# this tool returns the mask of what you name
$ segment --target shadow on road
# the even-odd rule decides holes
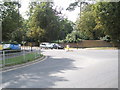
[[[74,66],[73,63],[75,61],[67,58],[52,58],[49,56],[46,60],[36,64],[31,65],[26,67],[11,71],[2,73],[3,74],[3,78],[2,83],[3,83],[3,87],[8,88],[49,88],[56,85],[54,84],[59,81],[69,81],[65,78],[58,76],[60,75],[55,75],[53,74],[66,73],[62,71],[69,70],[83,69],[81,68],[83,67],[79,68]]]

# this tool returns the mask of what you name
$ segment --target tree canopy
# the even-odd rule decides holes
[[[119,44],[120,42],[120,2],[99,2],[101,3],[97,3],[95,4],[93,10],[94,8],[94,12],[96,19],[96,24],[97,22],[96,28],[100,29],[99,28],[103,30],[103,32],[107,35],[109,35],[112,40],[114,44]]]
[[[77,29],[87,37],[90,39],[97,40],[95,39],[100,39],[105,37],[109,37],[114,44],[117,45],[120,43],[120,25],[119,27],[120,21],[120,2],[97,2],[93,4],[87,4],[82,11],[82,12],[79,18],[76,23],[76,25]],[[70,4],[70,7],[71,5],[75,6],[79,3]],[[74,9],[68,8],[72,10]],[[74,6],[73,8],[75,8]]]
[[[64,39],[66,34],[70,33],[73,29],[70,22],[66,19],[61,18],[59,14],[59,12],[54,9],[53,8],[53,3],[47,2],[41,2],[43,3],[31,3],[32,7],[33,5],[34,4],[34,9],[33,7],[31,8],[30,9],[30,13],[32,13],[28,15],[30,15],[28,25],[29,25],[29,29],[28,36],[30,36],[37,40],[42,41],[49,41],[49,42],[60,39]]]
[[[2,37],[3,41],[7,41],[8,39],[12,38],[12,32],[17,31],[20,26],[21,28],[22,22],[22,18],[18,11],[18,9],[20,6],[20,4],[16,2],[4,2],[0,4],[1,12],[0,14],[2,23],[2,33],[3,39]]]

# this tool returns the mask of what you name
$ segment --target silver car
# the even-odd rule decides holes
[[[40,46],[41,50],[42,48],[49,49],[53,49],[53,44],[49,43],[41,43]]]

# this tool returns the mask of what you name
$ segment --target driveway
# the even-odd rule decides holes
[[[2,73],[2,84],[3,88],[118,88],[118,50],[92,50],[78,49],[80,50],[76,50],[68,51],[68,52],[64,50],[42,50],[42,53],[47,56],[47,59],[41,62],[28,66],[14,70],[5,72]]]

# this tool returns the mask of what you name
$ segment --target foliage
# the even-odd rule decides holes
[[[55,14],[51,7],[50,3],[41,3],[36,5],[35,3],[34,9],[33,7],[31,12],[30,10],[31,15],[29,19],[28,26],[29,24],[29,30],[27,34],[28,34],[28,37],[32,37],[33,38],[42,41],[40,40],[45,40],[46,36],[50,39],[52,38],[50,38],[51,33],[53,33],[53,32],[50,33],[51,29],[52,30],[52,26],[55,25],[51,22],[54,22],[55,19],[54,18]],[[33,13],[33,14],[31,13],[32,11]]]
[[[68,34],[72,32],[73,30],[74,23],[66,19],[64,19],[60,21],[60,27],[59,38],[57,39],[62,40],[60,39],[65,39],[65,38],[67,35]]]
[[[20,27],[19,29],[12,32],[11,35],[11,42],[17,41],[15,42],[21,43],[22,39],[23,41],[24,32]]]
[[[27,36],[34,39],[34,41],[48,41],[50,42],[58,39],[62,39],[66,37],[65,36],[73,30],[72,25],[71,27],[71,22],[70,22],[66,19],[61,18],[59,14],[60,14],[57,10],[53,9],[53,3],[48,2],[44,2],[42,3],[31,3],[30,6],[31,7],[29,13],[30,16],[28,22],[29,29],[27,33]]]
[[[94,4],[86,4],[88,5],[84,6],[84,10],[82,6],[81,6],[82,2],[81,1],[77,1],[75,2],[70,4],[68,8],[66,9],[70,10],[70,11],[75,9],[76,7],[77,6],[82,7],[80,9],[82,8],[82,13],[81,13],[79,18],[76,23],[76,26],[78,30],[79,30],[81,34],[84,34],[85,38],[87,36],[87,39],[95,39],[93,40],[100,39],[110,41],[111,41],[116,45],[118,45],[120,42],[120,2],[98,2]],[[86,39],[84,38],[83,37],[82,35],[82,38],[83,39]],[[79,5],[78,3],[80,3],[80,6]]]
[[[12,35],[11,36],[12,32],[13,32],[18,30],[19,28],[20,26],[21,28],[22,22],[22,18],[18,11],[18,9],[20,6],[20,4],[16,2],[4,2],[0,4],[1,8],[0,6],[1,10],[1,13],[0,13],[2,24],[2,33],[3,41],[9,41],[10,40]]]
[[[0,13],[0,15],[2,23],[2,27],[3,33],[2,32],[3,40],[3,41],[12,42],[14,41],[20,43],[23,41],[36,42],[49,41],[49,42],[60,39],[65,39],[66,35],[72,31],[73,29],[73,23],[66,19],[64,19],[61,13],[61,11],[57,11],[56,9],[53,9],[53,3],[47,2],[31,2],[29,6],[29,12],[26,14],[30,17],[29,18],[28,20],[24,20],[20,14],[19,13],[19,9],[21,5],[17,2],[2,2],[1,4],[0,2],[1,9],[0,9],[2,13]]]
[[[74,1],[76,2],[71,3],[67,9],[65,9],[71,11],[75,10],[76,7],[80,7],[80,12],[83,4],[85,6],[89,4],[88,2],[78,1]]]
[[[109,42],[112,40],[110,38],[107,34],[106,36],[99,39]]]
[[[14,41],[10,41],[12,40],[6,42],[2,42],[2,44],[20,44],[18,42]]]
[[[63,39],[63,42],[72,43],[76,43],[81,41],[81,39],[79,33],[77,31],[73,31],[73,32],[67,35],[65,39],[64,41]]]
[[[94,5],[94,11],[96,19],[96,24],[97,22],[96,28],[102,28],[104,33],[107,35],[109,35],[112,41],[115,45],[120,43],[120,2],[101,2]]]
[[[83,32],[85,36],[89,37],[89,39],[93,39],[94,40],[100,39],[101,36],[103,36],[103,34],[101,30],[102,29],[96,29],[97,22],[96,24],[95,18],[92,7],[92,5],[88,5],[84,11],[83,12],[80,19],[77,21],[77,25],[78,31],[79,29],[82,34]]]

